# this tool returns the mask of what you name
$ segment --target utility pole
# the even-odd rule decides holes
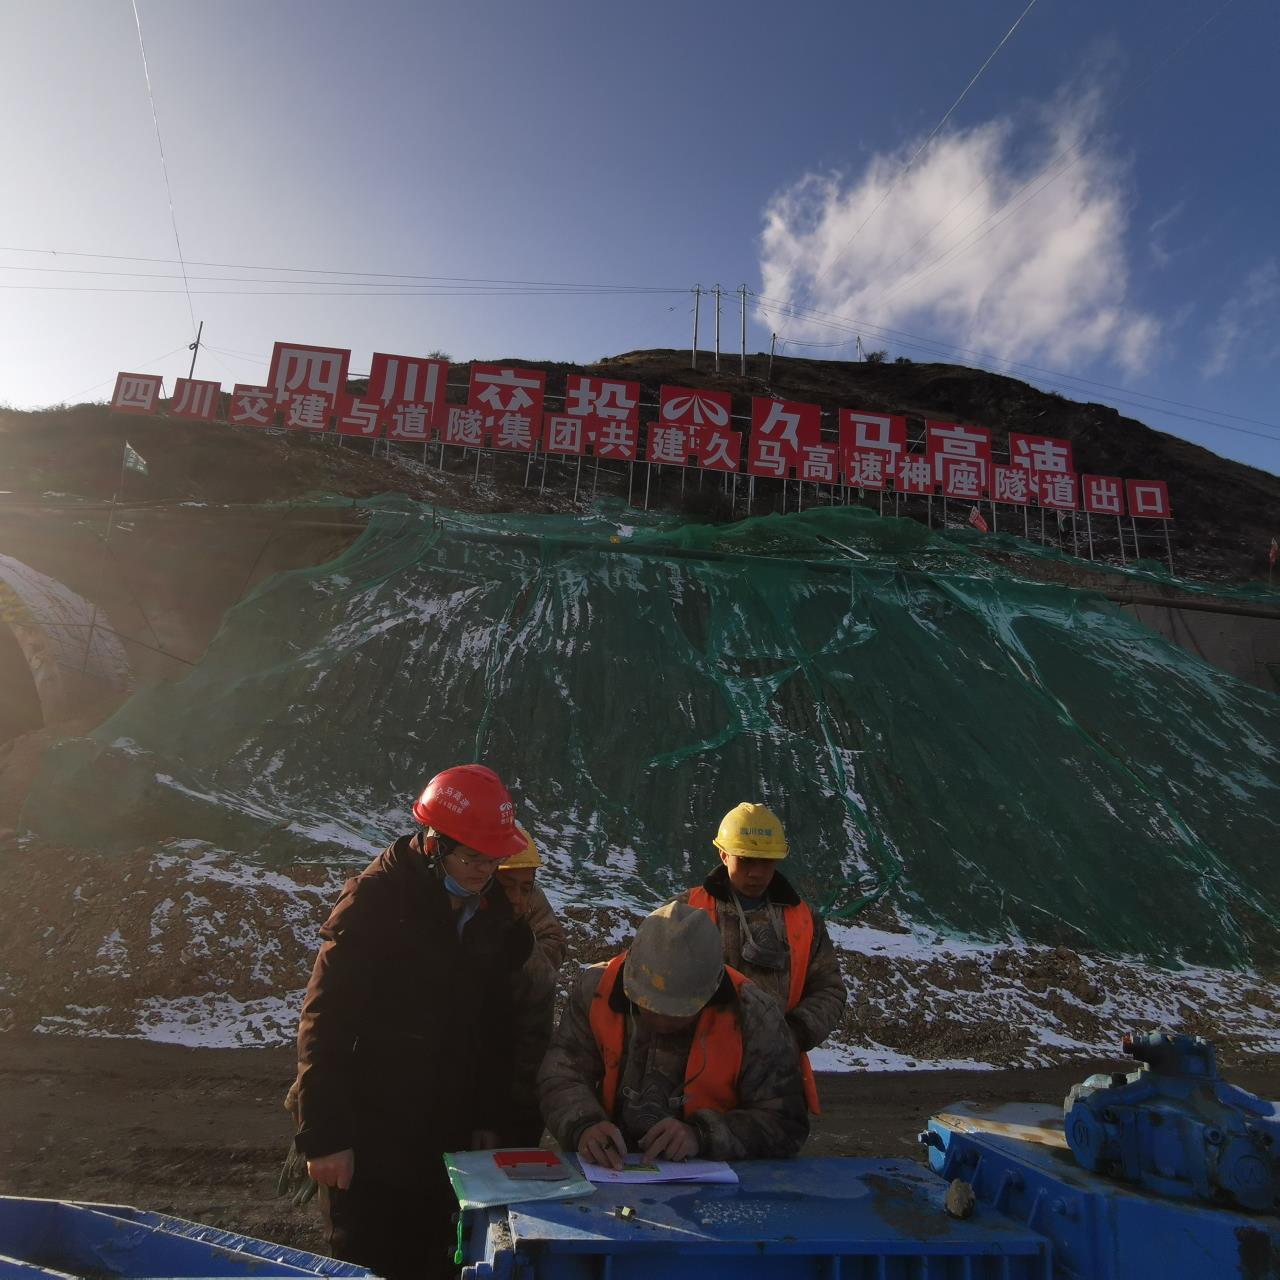
[[[741,303],[741,376],[746,377],[747,311],[747,287],[745,283],[740,287]]]
[[[716,305],[715,336],[715,361],[714,366],[716,374],[720,372],[720,347],[721,325],[721,287],[718,283],[714,288]]]
[[[776,332],[771,334],[771,342],[767,380],[768,385],[772,386],[772,377],[774,358],[776,347],[777,337]]]
[[[696,285],[694,289],[695,300],[693,326],[693,338],[691,354],[691,368],[697,370],[697,356],[700,310],[700,301],[701,289],[700,285]]]
[[[858,362],[862,362],[864,353],[860,335],[856,336],[856,356]]]
[[[188,377],[193,379],[197,355],[200,347],[203,327],[202,319],[199,323],[197,335],[195,341],[188,345],[188,349],[192,351],[192,358]]]

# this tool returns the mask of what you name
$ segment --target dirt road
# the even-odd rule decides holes
[[[274,1196],[275,1179],[290,1136],[290,1122],[280,1103],[293,1071],[292,1050],[198,1050],[138,1041],[32,1036],[0,1034],[0,1193],[106,1201],[152,1208],[283,1243],[323,1249],[315,1205],[299,1211]],[[1077,1067],[1019,1071],[878,1073],[821,1077],[825,1110],[805,1151],[812,1154],[914,1157],[915,1136],[930,1113],[957,1099],[1059,1101],[1071,1083],[1109,1064],[1082,1062]],[[1230,1072],[1232,1081],[1265,1096],[1280,1096],[1280,1062],[1267,1067]]]

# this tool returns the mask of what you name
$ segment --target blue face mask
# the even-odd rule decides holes
[[[461,886],[452,875],[446,872],[443,879],[443,883],[446,890],[452,896],[464,899],[468,899],[480,896],[488,886],[488,882],[480,891],[471,891]]]

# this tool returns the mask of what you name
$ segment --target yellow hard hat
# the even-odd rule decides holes
[[[527,831],[517,822],[516,829],[526,842],[524,850],[508,858],[496,867],[499,872],[504,871],[542,867],[542,860],[534,841]]]
[[[721,821],[714,843],[722,852],[743,857],[775,859],[784,859],[789,852],[782,825],[776,815],[764,805],[744,802],[728,812]]]

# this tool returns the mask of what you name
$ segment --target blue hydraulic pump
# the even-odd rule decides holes
[[[1166,1195],[1267,1212],[1280,1210],[1280,1116],[1275,1105],[1223,1081],[1218,1072],[1214,1045],[1199,1036],[1129,1033],[1122,1040],[1123,1051],[1143,1064],[1136,1072],[1093,1075],[1070,1090],[1064,1104],[1066,1138],[1079,1163],[1088,1170],[1119,1178]]]

